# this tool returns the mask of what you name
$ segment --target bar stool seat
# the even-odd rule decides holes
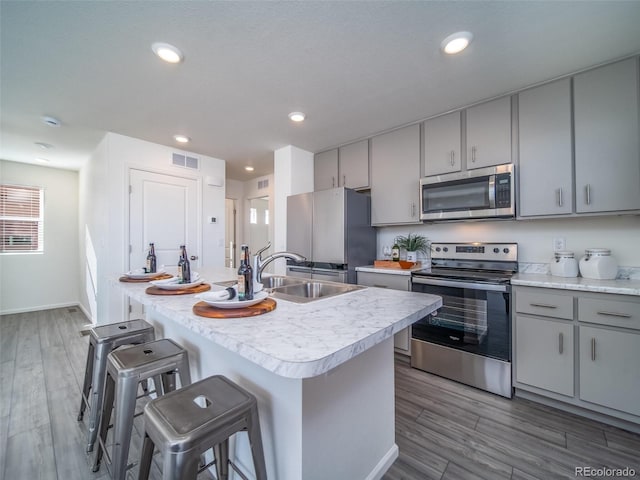
[[[90,331],[89,346],[87,355],[85,373],[80,408],[77,420],[82,421],[87,407],[89,407],[89,412],[86,453],[92,452],[97,437],[104,394],[104,385],[107,363],[107,357],[110,352],[121,346],[141,344],[155,340],[155,333],[152,325],[141,319],[127,321],[93,327]]]
[[[114,351],[108,355],[105,395],[101,417],[97,451],[93,468],[94,472],[98,471],[103,455],[107,453],[113,480],[124,480],[127,467],[127,462],[135,412],[138,384],[153,376],[157,394],[170,392],[176,389],[175,373],[179,373],[181,386],[187,386],[191,383],[187,351],[170,339],[163,339],[128,348]],[[106,449],[108,432],[112,411],[114,411],[112,452],[110,458]]]
[[[244,430],[248,432],[256,476],[257,480],[267,480],[256,398],[251,394],[222,375],[217,375],[205,379],[151,401],[144,408],[144,422],[145,430],[140,467],[139,480],[148,480],[154,445],[163,453],[163,480],[189,480],[197,478],[200,455],[213,447],[218,480],[228,480],[228,465],[240,473],[236,466],[228,460],[228,440],[231,435]]]

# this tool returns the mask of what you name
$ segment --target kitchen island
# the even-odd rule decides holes
[[[155,326],[157,338],[171,338],[189,350],[192,380],[222,373],[257,396],[268,475],[273,480],[380,479],[398,455],[394,427],[394,374],[393,335],[441,306],[441,298],[436,296],[375,288],[367,288],[302,304],[277,299],[277,309],[264,315],[238,319],[210,319],[194,315],[191,308],[197,301],[193,295],[159,296],[145,294],[148,283],[118,283],[125,295],[145,305],[146,319]],[[246,434],[235,435],[230,446],[230,457],[253,477],[253,468]],[[201,275],[217,290],[224,288],[214,283],[232,280],[236,277],[235,269],[199,269]]]

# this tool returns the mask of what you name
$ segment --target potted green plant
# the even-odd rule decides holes
[[[407,251],[407,261],[412,262],[417,262],[417,252],[421,252],[426,255],[428,253],[429,243],[427,238],[421,235],[409,233],[407,236],[401,236],[397,237],[396,241],[399,247]]]

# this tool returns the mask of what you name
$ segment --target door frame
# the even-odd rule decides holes
[[[125,162],[123,170],[123,190],[125,210],[122,220],[122,227],[123,237],[121,240],[121,246],[123,254],[123,260],[122,271],[126,271],[130,270],[129,266],[130,256],[129,252],[131,201],[130,186],[131,170],[137,170],[148,173],[164,175],[189,180],[195,180],[196,184],[196,254],[198,257],[198,266],[201,266],[203,242],[203,196],[202,175],[188,174],[188,171],[183,174],[170,169],[155,168],[135,163]],[[123,318],[129,318],[130,298],[123,302]]]

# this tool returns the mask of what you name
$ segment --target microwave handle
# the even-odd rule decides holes
[[[495,207],[495,175],[489,175],[489,181],[488,185],[489,189],[489,208],[494,209]]]

